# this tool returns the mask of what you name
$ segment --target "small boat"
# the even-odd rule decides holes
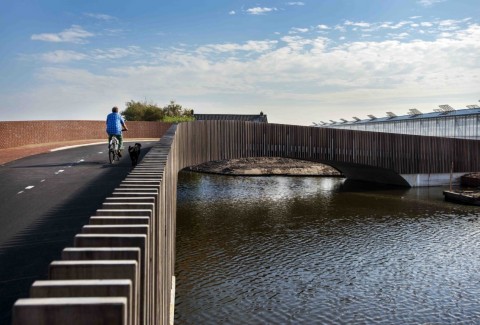
[[[443,192],[445,200],[451,202],[463,204],[474,205],[480,206],[480,191],[472,191],[460,190],[456,191],[452,190],[445,190]]]

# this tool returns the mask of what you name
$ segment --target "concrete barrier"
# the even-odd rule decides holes
[[[138,306],[140,318],[140,324],[149,324],[146,320],[149,309],[149,302],[147,289],[150,284],[148,280],[150,277],[150,265],[149,261],[150,257],[147,235],[107,234],[79,234],[75,236],[75,247],[87,248],[88,247],[136,247],[140,248],[140,259],[138,276],[139,274],[139,279],[137,283],[138,301]],[[119,261],[99,260],[94,261],[81,261],[77,267],[83,272],[85,267],[91,264],[95,266],[95,276],[109,276],[114,279],[119,275],[105,274],[101,268],[103,263],[116,262]],[[69,261],[73,264],[77,261]],[[57,262],[62,266],[61,262]],[[129,261],[136,263],[136,261]]]
[[[95,325],[110,324],[127,325],[127,299],[122,297],[96,297],[92,298],[80,297],[74,298],[40,298],[18,299],[13,308],[13,325],[48,325],[57,324],[80,325]]]
[[[62,253],[62,260],[69,260],[79,261],[92,260],[132,260],[140,264],[141,255],[140,248],[132,247],[123,247],[119,248],[115,247],[106,247],[84,248],[71,247],[63,249]],[[134,299],[132,287],[132,293],[129,301],[131,301],[130,311],[131,317],[130,324],[139,324],[139,319],[135,315],[133,309]],[[107,283],[110,281],[125,281],[132,282],[129,280],[100,280],[101,283]],[[108,288],[109,292],[119,292],[114,288]]]
[[[94,216],[89,219],[89,224],[92,225],[106,225],[125,224],[140,225],[144,224],[149,225],[150,223],[150,218],[148,217],[108,217],[110,216],[100,217]]]
[[[93,280],[126,279],[131,281],[132,285],[132,293],[131,307],[132,313],[137,321],[141,319],[140,292],[139,267],[137,262],[132,260],[87,260],[83,261],[55,261],[50,264],[49,271],[49,280]],[[140,324],[138,321],[133,324]]]
[[[59,298],[89,297],[125,297],[127,300],[127,316],[128,324],[135,325],[135,319],[133,313],[133,297],[132,282],[129,280],[120,279],[122,280],[61,280],[39,281],[35,281],[32,285],[30,292],[30,298]]]

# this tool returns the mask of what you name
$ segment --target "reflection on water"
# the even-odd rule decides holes
[[[454,205],[443,201],[441,188],[361,190],[354,184],[346,184],[340,178],[286,177],[229,177],[181,172],[178,190],[176,286],[175,324],[480,324],[480,221],[476,215],[480,208]]]

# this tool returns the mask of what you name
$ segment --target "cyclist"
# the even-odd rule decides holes
[[[126,131],[128,130],[125,122],[122,116],[118,112],[118,107],[112,107],[112,113],[108,114],[106,120],[106,131],[109,137],[109,144],[113,136],[117,137],[119,141],[119,155],[121,158],[121,151],[123,148],[123,142],[122,131]]]

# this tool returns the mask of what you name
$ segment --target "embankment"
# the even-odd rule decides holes
[[[329,166],[322,164],[306,161],[285,158],[271,157],[255,157],[251,158],[235,159],[227,160],[213,161],[190,167],[187,170],[198,172],[227,175],[258,176],[274,175],[295,176],[341,176],[341,173]]]

